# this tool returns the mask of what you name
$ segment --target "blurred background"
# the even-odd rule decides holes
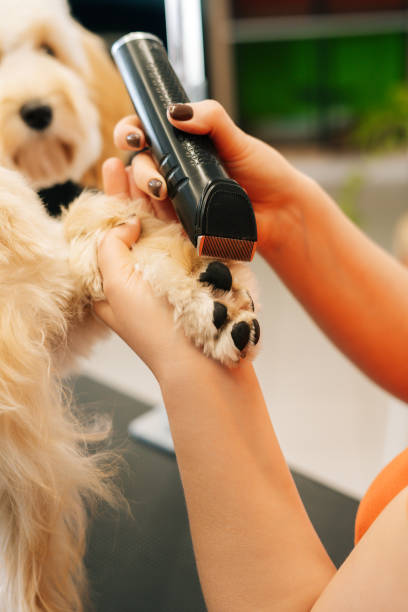
[[[395,224],[408,207],[408,172],[406,147],[408,139],[408,7],[403,0],[202,0],[202,11],[207,94],[223,103],[241,127],[279,148],[291,162],[319,181],[360,228],[386,249],[392,251]],[[262,349],[255,363],[270,413],[288,463],[297,473],[357,501],[380,469],[408,443],[408,413],[406,406],[372,384],[331,345],[258,256],[253,265],[258,281],[261,306]],[[108,44],[122,34],[136,29],[155,33],[166,42],[165,3],[159,0],[71,0],[73,14],[88,28],[104,36]],[[81,375],[151,406],[161,401],[160,389],[148,370],[118,338],[112,338],[97,347],[90,359],[81,364]],[[333,531],[339,516],[330,516]]]

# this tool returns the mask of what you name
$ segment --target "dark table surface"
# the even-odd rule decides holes
[[[113,415],[114,443],[121,446],[126,463],[120,474],[120,485],[131,507],[132,517],[125,512],[102,509],[92,520],[89,532],[89,542],[86,560],[90,579],[94,609],[98,612],[205,612],[205,607],[196,571],[183,494],[175,456],[127,438],[127,428],[130,421],[151,407],[86,377],[79,377],[73,381],[75,400],[86,410],[107,411]],[[358,504],[357,500],[348,497],[300,474],[292,472],[307,511],[322,541],[335,564],[339,566],[352,549],[354,520]]]

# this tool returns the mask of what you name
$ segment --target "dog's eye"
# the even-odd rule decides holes
[[[43,43],[40,45],[40,49],[49,55],[56,57],[55,56],[56,54],[53,48],[49,45],[45,43]]]

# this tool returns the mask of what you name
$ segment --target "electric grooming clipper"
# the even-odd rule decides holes
[[[142,123],[146,138],[158,167],[166,182],[169,197],[184,228],[199,255],[228,259],[251,261],[255,253],[257,238],[256,221],[250,200],[239,184],[228,176],[216,154],[214,146],[208,136],[188,134],[173,127],[167,119],[167,110],[170,105],[190,101],[170,63],[161,40],[152,34],[141,32],[133,32],[122,37],[112,45],[112,54],[126,86],[135,109]]]

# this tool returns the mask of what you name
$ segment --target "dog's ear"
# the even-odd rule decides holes
[[[135,113],[124,85],[103,41],[96,35],[88,31],[80,25],[76,24],[79,29],[82,42],[88,61],[88,69],[84,77],[89,89],[92,100],[100,113],[100,127],[102,139],[102,149],[100,158],[85,174],[81,180],[81,185],[102,188],[102,174],[101,170],[103,161],[112,156],[120,156],[125,162],[129,155],[119,151],[113,144],[113,130],[116,123],[124,116]]]

